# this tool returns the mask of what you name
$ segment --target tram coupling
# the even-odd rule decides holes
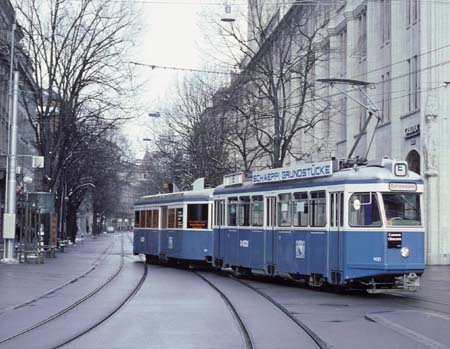
[[[411,291],[415,291],[420,285],[420,276],[419,276],[415,273],[408,273],[410,274],[406,274],[396,277],[395,280],[395,284],[396,288]]]

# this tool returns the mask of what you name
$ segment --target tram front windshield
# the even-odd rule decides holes
[[[421,218],[420,195],[415,193],[382,193],[383,202],[388,226],[421,226]]]

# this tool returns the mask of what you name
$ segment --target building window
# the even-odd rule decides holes
[[[411,111],[417,110],[419,107],[419,90],[418,67],[418,58],[419,57],[415,56],[408,60],[408,74],[409,82],[408,87],[409,85],[408,100],[408,110]]]
[[[406,5],[407,25],[408,26],[409,26],[416,23],[419,17],[419,15],[418,0],[406,0]]]
[[[353,56],[357,56],[358,57],[362,60],[366,59],[367,53],[367,26],[366,13],[364,10],[357,18],[357,22],[358,22],[357,26],[358,30],[357,37],[356,35],[357,40],[353,54]]]
[[[418,18],[418,0],[411,0],[411,16],[413,23],[417,22]]]
[[[382,98],[381,109],[382,113],[381,117],[383,122],[388,122],[390,121],[391,95],[391,87],[390,74],[391,73],[387,72],[385,74],[381,76],[381,94]]]
[[[386,44],[389,43],[390,39],[391,31],[391,1],[389,0],[381,0],[380,5],[380,11],[381,15],[380,17],[382,22],[381,25],[381,29],[382,39],[381,37],[382,44]]]
[[[339,52],[340,56],[339,59],[340,63],[340,67],[339,76],[342,78],[347,78],[346,74],[347,62],[347,32],[346,30],[342,30],[339,34]]]
[[[344,97],[339,100],[340,108],[338,112],[340,113],[339,134],[339,141],[341,141],[346,140],[347,136],[347,100],[345,96],[342,96]]]

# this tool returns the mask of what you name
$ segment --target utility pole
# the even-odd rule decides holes
[[[4,242],[4,255],[2,261],[4,263],[18,263],[14,258],[14,248],[16,212],[16,165],[17,143],[17,120],[18,98],[18,92],[19,72],[14,70],[13,93],[12,114],[11,118],[9,144],[9,150],[10,148],[8,163],[6,200],[5,205],[6,208],[4,216],[3,232]]]

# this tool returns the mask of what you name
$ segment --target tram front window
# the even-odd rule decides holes
[[[412,225],[416,226],[421,225],[420,195],[415,193],[384,193],[382,194],[386,217],[388,226],[408,226]]]

